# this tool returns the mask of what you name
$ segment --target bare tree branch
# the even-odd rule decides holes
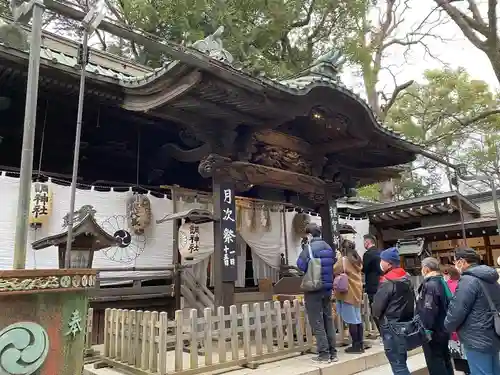
[[[382,106],[382,111],[386,116],[390,109],[394,104],[399,94],[401,93],[409,87],[414,83],[414,80],[410,80],[400,85],[397,85],[394,90],[390,98],[385,105]]]

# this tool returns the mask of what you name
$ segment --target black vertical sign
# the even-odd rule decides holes
[[[337,201],[334,199],[328,199],[329,219],[330,217],[331,228],[333,243],[335,249],[339,249],[341,244],[340,235],[340,227],[338,214]]]
[[[222,183],[218,185],[219,191],[218,195],[220,211],[220,222],[219,220],[220,229],[219,236],[221,236],[221,240],[214,243],[220,243],[222,247],[222,282],[233,282],[237,280],[237,268],[236,245],[236,209],[234,188],[232,184],[228,183]]]

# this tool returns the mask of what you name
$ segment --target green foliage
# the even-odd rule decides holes
[[[379,202],[380,186],[377,184],[371,184],[373,185],[369,185],[359,188],[358,191],[358,196],[359,196],[368,200],[377,202],[378,200]]]
[[[221,25],[225,27],[225,32],[223,37],[224,47],[230,51],[242,68],[254,74],[266,74],[276,77],[294,74],[308,67],[320,55],[332,48],[342,50],[354,31],[353,27],[358,19],[367,11],[365,0],[188,0],[110,0],[113,14],[120,22],[170,41],[187,45],[212,33]],[[167,57],[131,44],[127,50],[141,62],[153,66],[159,66]]]
[[[427,70],[424,75],[425,82],[413,85],[400,95],[388,114],[387,121],[390,125],[411,139],[425,145],[427,149],[441,155],[446,160],[456,163],[462,160],[476,173],[498,173],[499,157],[498,146],[500,139],[500,118],[495,113],[498,99],[485,82],[474,80],[462,69]],[[402,198],[421,196],[437,191],[446,180],[441,178],[441,174],[450,172],[433,162],[422,158],[413,163],[411,174],[404,173],[398,187],[398,196]]]

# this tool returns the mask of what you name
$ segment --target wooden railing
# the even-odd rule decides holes
[[[105,310],[105,328],[103,362],[112,367],[131,370],[136,374],[152,374],[183,373],[196,374],[242,365],[250,366],[260,361],[289,354],[309,351],[313,345],[312,334],[303,306],[298,300],[291,302],[265,302],[262,309],[261,304],[256,303],[250,308],[249,304],[242,305],[240,313],[235,306],[231,306],[227,316],[223,307],[219,307],[214,315],[213,309],[207,308],[203,311],[203,317],[199,317],[196,309],[189,310],[189,317],[185,318],[182,311],[176,311],[174,319],[169,321],[167,313],[143,311],[109,309]]]

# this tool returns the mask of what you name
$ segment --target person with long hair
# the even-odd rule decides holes
[[[470,371],[467,360],[465,356],[463,348],[459,340],[457,333],[453,332],[450,339],[448,347],[455,366],[455,369],[462,372],[466,375],[470,375]],[[458,270],[452,265],[446,265],[443,269],[443,276],[446,281],[451,292],[455,294],[458,284],[460,278],[460,274]]]
[[[336,301],[336,306],[337,312],[348,326],[350,335],[352,340],[352,345],[345,350],[346,353],[364,353],[363,341],[364,335],[361,313],[361,307],[363,291],[362,272],[362,260],[355,248],[354,242],[347,240],[343,240],[341,247],[341,256],[334,266],[334,274],[337,276],[343,274],[347,275],[348,284],[347,291],[342,292],[334,290]]]

